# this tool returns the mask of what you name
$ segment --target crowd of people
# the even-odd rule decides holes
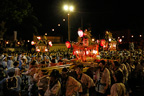
[[[141,86],[139,87],[144,88],[144,59],[143,50],[128,51],[130,50],[123,50],[121,51],[103,51],[99,52],[100,60],[91,61],[91,64],[96,62],[97,66],[93,67],[89,67],[85,73],[83,70],[86,66],[81,62],[74,62],[73,65],[75,66],[70,69],[66,67],[63,68],[61,72],[57,69],[53,69],[51,73],[47,69],[56,64],[55,66],[59,66],[59,63],[65,65],[66,63],[64,59],[74,59],[75,57],[70,51],[66,52],[60,51],[56,52],[42,53],[38,53],[18,52],[20,53],[12,52],[11,53],[5,52],[1,52],[0,57],[0,89],[2,96],[134,96],[135,92],[136,86]]]

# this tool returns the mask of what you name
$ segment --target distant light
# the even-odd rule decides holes
[[[138,35],[141,37],[142,37],[142,35]]]
[[[27,42],[30,42],[30,40],[27,40]]]
[[[68,14],[69,16],[69,13]]]
[[[133,38],[135,36],[132,35],[131,37]]]
[[[117,38],[120,39],[120,37]]]
[[[65,19],[62,20],[65,21]]]
[[[121,37],[124,38],[124,36]]]
[[[93,43],[95,40],[93,37],[92,39]]]
[[[35,44],[34,41],[31,41],[31,45],[34,45]]]
[[[20,44],[20,42],[17,43]]]
[[[9,44],[8,40],[7,42],[6,40],[6,44]]]
[[[54,29],[51,30],[54,31]]]
[[[47,33],[44,34],[47,35]]]
[[[60,26],[60,24],[57,25]]]

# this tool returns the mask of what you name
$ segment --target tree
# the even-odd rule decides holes
[[[19,28],[20,26],[18,25],[21,25],[25,19],[26,17],[27,19],[30,15],[32,17],[33,8],[32,7],[28,0],[0,0],[1,4],[0,5],[0,26],[1,24],[0,33],[1,31],[0,36],[4,37],[3,36],[6,31],[5,27],[6,29],[7,27],[7,32],[10,31],[8,32],[13,32],[13,31],[21,29]],[[36,31],[38,30],[34,27],[36,26],[32,26],[35,28],[32,28]],[[6,26],[3,26],[4,25]]]

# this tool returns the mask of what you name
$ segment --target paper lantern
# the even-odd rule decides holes
[[[49,46],[51,47],[52,46],[52,42],[50,40],[49,42]]]
[[[70,42],[69,41],[65,41],[67,42],[65,43],[67,48],[70,48],[71,46]]]
[[[84,31],[80,30],[78,32],[79,37],[83,37],[83,32]]]
[[[106,40],[102,39],[100,45],[100,46],[104,46],[105,45],[105,41]]]
[[[34,45],[36,43],[33,41],[31,41],[31,45]]]
[[[41,37],[39,36],[36,38],[39,40],[41,40]]]

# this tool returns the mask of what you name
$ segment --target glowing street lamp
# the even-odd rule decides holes
[[[64,10],[68,12],[68,37],[68,41],[70,41],[70,22],[69,18],[70,14],[69,13],[73,11],[74,9],[74,8],[71,4],[70,6],[68,5],[64,5]]]

